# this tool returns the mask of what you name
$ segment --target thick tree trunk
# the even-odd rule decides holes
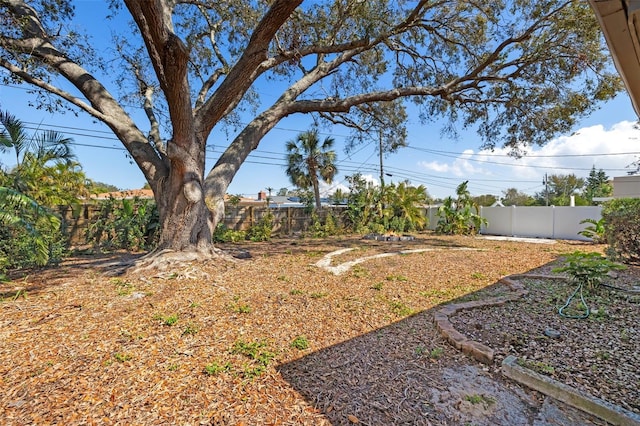
[[[167,250],[183,252],[193,251],[208,252],[212,249],[212,233],[213,225],[211,213],[206,204],[203,187],[204,165],[204,154],[197,148],[200,144],[194,136],[195,143],[181,145],[189,147],[189,151],[181,149],[179,144],[175,143],[168,154],[171,164],[170,172],[166,177],[152,184],[159,213],[160,229],[160,240],[158,246],[158,251]]]

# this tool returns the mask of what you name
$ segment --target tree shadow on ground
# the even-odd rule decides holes
[[[549,424],[580,425],[591,424],[582,413],[564,405],[562,409],[571,415],[558,414],[557,409],[537,393],[505,379],[499,372],[498,366],[486,366],[460,353],[447,343],[435,328],[433,313],[443,306],[436,306],[384,327],[359,336],[344,342],[309,354],[278,367],[280,374],[313,406],[321,412],[332,425],[364,424],[369,425],[516,425]],[[511,291],[504,285],[497,283],[486,288],[451,301],[450,303],[481,299],[502,295]],[[556,416],[561,423],[546,423],[546,417]],[[553,409],[556,414],[546,414]]]

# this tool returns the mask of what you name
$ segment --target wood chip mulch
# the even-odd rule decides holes
[[[559,242],[553,245],[483,240],[470,237],[443,237],[424,233],[411,242],[381,242],[349,237],[320,240],[282,239],[266,243],[222,246],[232,252],[250,253],[250,257],[232,262],[221,260],[189,266],[164,274],[108,276],[108,264],[127,255],[73,257],[56,268],[37,271],[0,286],[0,418],[3,425],[89,424],[274,425],[387,424],[451,424],[433,405],[431,390],[441,388],[441,370],[454,365],[477,364],[445,343],[433,326],[432,311],[441,304],[472,296],[504,276],[534,270],[573,250],[601,251],[604,247],[575,242]],[[378,253],[421,248],[437,249],[368,260],[337,276],[314,265],[325,255],[341,248],[355,248],[331,261],[335,264]],[[516,321],[529,310],[511,313],[510,321]],[[449,250],[464,247],[476,250]]]

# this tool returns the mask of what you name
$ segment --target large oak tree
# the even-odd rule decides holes
[[[83,28],[75,20],[72,0],[0,0],[0,64],[7,82],[28,84],[39,93],[36,103],[54,109],[66,104],[106,124],[123,144],[152,187],[160,213],[161,229],[160,249],[210,254],[212,229],[223,215],[225,191],[249,154],[281,119],[296,114],[313,114],[317,120],[347,126],[358,132],[385,129],[388,138],[404,134],[402,119],[410,102],[424,120],[448,118],[447,130],[469,126],[476,128],[487,146],[506,145],[516,150],[526,144],[539,144],[571,128],[577,118],[591,111],[601,101],[609,99],[622,88],[610,65],[603,38],[587,2],[563,0],[510,0],[489,2],[457,0],[319,0],[315,1],[289,0],[127,0],[110,2],[112,14],[129,14],[133,24],[114,36],[113,51],[117,62],[94,49],[90,37],[91,27]],[[240,113],[254,109],[253,119],[239,129],[211,170],[205,170],[205,147],[214,128],[239,121]],[[270,89],[284,88],[275,102],[261,102],[256,87],[270,81]],[[133,101],[145,109],[146,119],[135,122],[126,109]],[[117,63],[115,71],[105,69]]]

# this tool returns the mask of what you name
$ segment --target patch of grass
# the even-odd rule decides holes
[[[216,361],[211,363],[204,366],[203,372],[207,375],[214,376],[223,373],[231,371],[232,367],[230,363],[228,362],[222,364]]]
[[[251,312],[252,310],[249,304],[244,304],[240,303],[238,304],[234,304],[230,306],[231,310],[234,312],[242,314],[247,314]]]
[[[390,301],[389,304],[392,312],[396,315],[401,317],[411,315],[413,312],[413,310],[401,301]]]
[[[439,359],[442,355],[444,351],[442,348],[438,347],[434,348],[429,352],[429,358],[434,359]]]
[[[459,293],[449,288],[444,289],[430,289],[423,291],[419,292],[420,296],[430,299],[434,299],[437,301],[441,301],[454,299]]]
[[[369,271],[362,266],[358,265],[356,265],[352,268],[351,273],[351,275],[357,278],[363,278],[369,276]]]
[[[290,295],[301,295],[305,293],[301,290],[297,289],[293,288],[295,289],[291,289],[289,292]]]
[[[291,342],[290,346],[293,348],[300,350],[304,350],[308,348],[309,347],[309,343],[306,337],[304,336],[298,336]]]
[[[495,399],[489,396],[481,394],[474,394],[470,395],[465,395],[464,399],[474,405],[481,404],[482,404],[488,407],[492,405],[496,402]]]
[[[540,361],[530,361],[526,360],[518,359],[517,364],[523,367],[528,368],[536,372],[547,375],[552,375],[555,371],[554,367],[544,362]]]
[[[166,368],[170,371],[177,371],[179,368],[179,364],[175,363],[172,363]]]
[[[383,283],[381,282],[380,282],[373,284],[370,288],[370,289],[377,290],[379,291],[383,289]]]
[[[328,296],[328,293],[326,292],[313,292],[312,294],[311,292],[309,296],[314,299],[319,299]]]
[[[175,325],[178,321],[180,317],[176,314],[172,314],[167,316],[164,316],[160,314],[154,316],[154,320],[158,320],[162,322],[163,325],[167,326],[171,326]]]
[[[200,328],[197,324],[189,323],[184,327],[182,334],[183,335],[193,335],[197,334],[200,330]]]
[[[390,275],[385,277],[385,280],[390,281],[400,281],[404,282],[408,281],[408,278],[406,276],[400,275]]]
[[[132,356],[129,354],[124,353],[120,352],[116,352],[113,356],[118,362],[124,362],[128,361],[132,359]]]
[[[132,294],[135,289],[133,285],[129,282],[118,278],[111,278],[110,282],[116,289],[118,296],[127,296]]]
[[[483,274],[479,272],[475,272],[471,274],[471,278],[473,279],[480,280],[488,278]]]
[[[235,342],[231,350],[231,354],[239,354],[266,366],[275,357],[275,353],[271,352],[268,348],[266,343],[261,341],[256,341],[248,343],[240,340]]]

